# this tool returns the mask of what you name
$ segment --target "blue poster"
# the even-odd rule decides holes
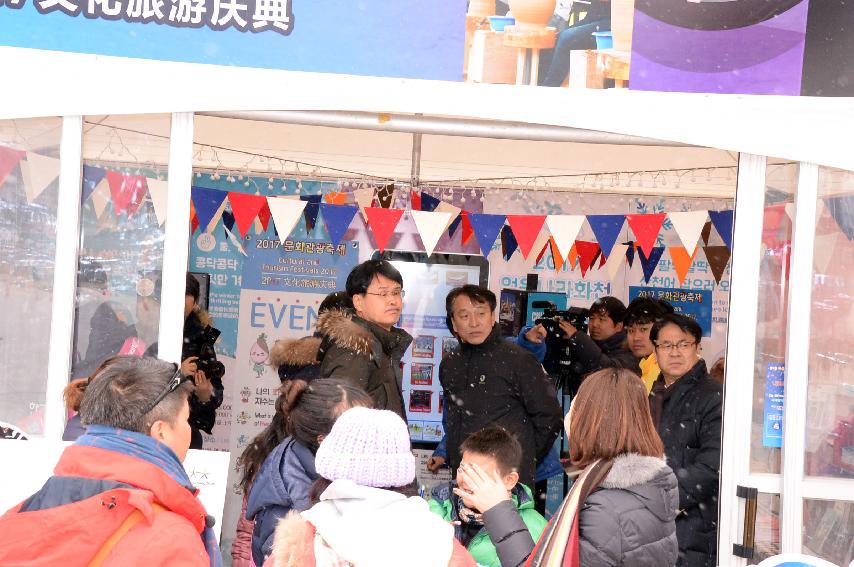
[[[711,330],[713,306],[713,294],[711,290],[695,290],[680,288],[665,288],[629,286],[629,302],[638,297],[647,297],[664,300],[673,306],[676,314],[684,315],[695,319],[700,326],[704,337],[711,337]]]
[[[763,420],[763,447],[782,447],[783,435],[784,389],[784,383],[785,367],[784,363],[768,363],[766,369]]]

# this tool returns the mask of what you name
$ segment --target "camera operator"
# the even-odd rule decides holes
[[[626,307],[618,298],[607,296],[599,299],[592,304],[589,310],[588,334],[563,318],[558,320],[559,333],[557,341],[549,341],[560,350],[559,357],[565,359],[569,364],[568,374],[564,379],[565,388],[570,395],[574,395],[585,375],[606,367],[626,368],[640,375],[639,359],[634,356],[627,346],[627,336],[623,328],[623,322],[626,312]],[[540,350],[545,350],[547,346],[548,331],[542,323],[532,327],[523,329],[518,338],[518,344],[523,347],[528,343],[541,346]]]

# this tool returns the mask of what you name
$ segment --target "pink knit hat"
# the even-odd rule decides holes
[[[329,480],[349,480],[363,486],[386,488],[405,486],[415,479],[415,460],[411,450],[408,427],[395,412],[354,407],[344,412],[336,421],[330,433],[322,442],[316,454],[315,467],[318,474]]]

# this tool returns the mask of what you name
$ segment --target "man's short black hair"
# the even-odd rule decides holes
[[[318,315],[329,310],[353,309],[353,305],[352,298],[345,292],[339,290],[328,295],[323,299],[318,308]]]
[[[194,298],[194,302],[198,303],[200,295],[200,285],[197,279],[191,274],[187,272],[186,277],[186,289],[185,296],[191,296]]]
[[[653,323],[665,315],[673,313],[675,308],[668,302],[663,300],[646,297],[636,297],[627,307],[624,322],[625,327],[629,327],[637,325],[644,325]]]
[[[468,436],[460,446],[460,455],[469,452],[494,458],[501,474],[505,475],[519,470],[522,460],[522,448],[518,440],[504,428],[495,424],[493,424]]]
[[[482,286],[471,284],[467,284],[453,289],[446,297],[446,322],[449,329],[453,331],[451,324],[451,320],[453,317],[453,303],[456,298],[462,295],[466,296],[474,303],[487,303],[492,311],[496,309],[497,301],[495,294],[487,288]]]
[[[365,261],[353,268],[348,276],[346,283],[346,290],[350,297],[357,295],[362,295],[366,293],[368,288],[377,276],[380,275],[403,286],[403,280],[399,271],[387,260],[380,259]]]
[[[591,314],[605,314],[616,324],[624,322],[626,314],[626,307],[622,301],[615,297],[611,296],[607,296],[597,299],[590,307]]]
[[[698,344],[702,341],[702,328],[694,319],[687,316],[675,314],[667,314],[655,322],[650,332],[650,340],[655,344],[657,343],[659,331],[668,324],[673,324],[680,328],[684,332],[693,336]]]

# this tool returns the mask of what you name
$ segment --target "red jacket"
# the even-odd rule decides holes
[[[134,510],[139,509],[145,518],[118,541],[102,567],[126,565],[209,567],[209,559],[200,535],[205,526],[206,511],[195,495],[177,483],[157,466],[133,457],[100,448],[74,445],[65,449],[51,477],[41,491],[0,517],[0,565],[7,567],[37,566],[85,567],[107,540]],[[95,480],[104,481],[105,490],[91,491]],[[167,510],[157,514],[154,510],[151,502],[157,502]],[[81,492],[87,496],[87,489],[94,495],[73,502]],[[22,506],[27,506],[29,511],[19,512]]]

